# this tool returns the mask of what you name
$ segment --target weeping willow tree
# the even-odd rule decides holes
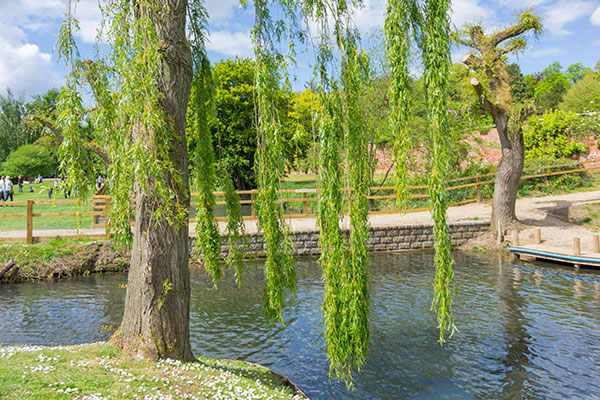
[[[345,380],[351,386],[353,369],[359,370],[366,360],[369,340],[368,251],[368,219],[369,161],[366,156],[368,141],[357,99],[369,78],[368,60],[360,50],[360,39],[356,31],[352,29],[353,5],[342,0],[335,2],[309,2],[309,13],[318,23],[320,41],[317,52],[316,76],[322,105],[318,120],[321,186],[318,214],[320,230],[321,262],[325,286],[323,309],[326,328],[325,332],[331,376]],[[404,208],[407,197],[406,153],[410,150],[407,122],[411,111],[409,100],[410,81],[408,62],[411,43],[416,42],[422,50],[427,96],[428,125],[430,137],[429,190],[431,210],[434,222],[436,272],[432,308],[437,310],[440,342],[444,341],[444,332],[455,332],[451,310],[453,276],[450,238],[446,219],[447,199],[445,184],[447,165],[445,133],[447,129],[447,91],[450,60],[449,22],[448,17],[449,1],[434,0],[421,2],[406,0],[397,0],[388,2],[385,28],[388,57],[392,74],[390,90],[392,124],[395,136],[396,177],[399,209]],[[350,190],[347,207],[350,220],[349,236],[347,242],[341,227],[341,220],[345,209],[341,187],[345,177]],[[338,77],[331,72],[338,61]]]
[[[208,121],[212,111],[210,69],[204,49],[206,13],[200,0],[109,0],[105,7],[101,38],[111,44],[109,54],[99,54],[95,61],[80,62],[72,35],[78,26],[70,6],[60,34],[60,54],[71,71],[61,94],[59,123],[64,135],[61,153],[69,184],[84,195],[93,178],[86,175],[88,160],[80,122],[86,115],[95,128],[96,140],[110,158],[109,178],[113,204],[110,221],[119,242],[130,244],[132,253],[123,323],[111,340],[136,356],[147,358],[169,357],[181,359],[193,359],[189,341],[188,217],[190,201],[188,169],[187,137],[196,142],[194,185],[198,188],[197,241],[206,268],[216,281],[221,276],[220,239],[213,215],[215,201],[212,194],[216,179]],[[323,306],[326,328],[325,336],[332,375],[351,383],[353,369],[360,369],[366,359],[369,340],[368,250],[368,201],[369,181],[368,138],[358,102],[362,86],[370,79],[368,61],[360,46],[360,38],[353,26],[354,2],[309,0],[302,3],[255,1],[255,24],[252,34],[256,61],[255,86],[258,186],[258,224],[266,243],[264,315],[273,321],[281,321],[285,295],[294,291],[296,280],[290,238],[277,193],[283,171],[281,127],[275,95],[293,55],[293,45],[282,55],[279,43],[284,37],[292,44],[303,37],[295,20],[298,10],[319,23],[319,40],[316,68],[322,107],[317,122],[321,151],[320,159],[321,187],[318,215],[325,293]],[[445,330],[452,329],[451,300],[452,261],[445,217],[446,201],[444,186],[447,71],[449,63],[447,0],[432,0],[421,3],[405,0],[389,2],[387,19],[388,48],[394,76],[391,90],[397,146],[399,191],[405,193],[406,118],[410,109],[404,102],[408,88],[407,50],[413,31],[423,49],[431,142],[430,183],[431,209],[435,221],[436,273],[433,307],[437,307],[441,341]],[[220,183],[225,188],[230,218],[228,230],[236,244],[243,227],[239,204],[229,180]],[[93,73],[93,89],[97,104],[89,114],[79,94],[85,75],[83,65]],[[226,262],[236,266],[240,280],[241,252],[234,250]],[[351,224],[347,239],[341,227],[341,218],[347,208]],[[272,19],[272,8],[279,7],[280,20]],[[346,196],[342,190],[343,183],[350,188]],[[191,22],[186,37],[186,19]],[[132,230],[129,218],[136,218]]]

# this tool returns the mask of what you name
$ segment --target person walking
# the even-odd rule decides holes
[[[0,176],[0,201],[6,201],[5,196],[5,183],[4,176]]]
[[[13,192],[14,194],[13,188],[13,184],[9,176],[6,176],[5,181],[5,201],[8,201],[9,197],[11,202],[13,201]]]
[[[22,175],[19,175],[18,178],[18,192],[21,193],[23,192],[23,188],[24,180]]]

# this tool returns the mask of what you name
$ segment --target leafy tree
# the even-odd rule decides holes
[[[26,105],[23,95],[16,98],[10,89],[7,89],[5,96],[0,95],[0,162],[4,161],[10,153],[22,145],[29,143],[33,143],[38,137],[32,136],[31,132],[23,122],[23,120],[27,112]]]
[[[316,159],[318,155],[315,126],[313,124],[315,114],[317,113],[321,106],[320,99],[308,86],[303,92],[293,92],[291,98],[291,102],[287,118],[291,133],[290,142],[290,153],[287,157],[292,168],[306,171],[310,170],[317,171]]]
[[[556,62],[550,65],[546,68],[534,78],[530,79],[535,99],[537,113],[542,114],[548,110],[556,109],[563,99],[569,88],[585,76],[591,70],[578,63],[570,65],[564,73],[561,64]]]
[[[576,82],[567,92],[563,98],[563,102],[559,104],[559,109],[566,111],[572,111],[578,113],[583,113],[587,112],[600,111],[600,77],[598,72],[590,72],[581,79]]]
[[[78,189],[83,198],[90,183],[87,136],[82,121],[89,117],[94,123],[94,140],[111,161],[108,174],[114,201],[109,220],[120,243],[133,243],[123,321],[111,340],[139,358],[153,359],[167,357],[187,360],[193,358],[189,338],[189,302],[188,239],[189,183],[186,133],[195,136],[196,160],[203,163],[195,172],[201,193],[199,225],[211,232],[202,236],[206,268],[218,279],[220,267],[211,261],[220,243],[211,213],[214,174],[208,125],[211,81],[204,45],[206,13],[199,0],[140,0],[133,2],[110,2],[103,10],[110,51],[104,59],[80,62],[72,38],[78,24],[69,11],[59,34],[59,54],[70,69],[58,103],[57,125],[63,137],[60,151],[69,185]],[[309,2],[303,10],[325,24],[330,16],[335,20],[340,61],[339,80],[330,81],[326,67],[332,60],[328,31],[319,32],[324,45],[319,47],[321,117],[319,135],[322,147],[329,150],[322,159],[321,228],[322,262],[326,284],[325,318],[328,353],[334,375],[350,380],[352,369],[365,363],[369,340],[368,251],[367,196],[368,192],[367,137],[357,99],[366,80],[365,55],[358,50],[360,41],[352,26],[348,5],[342,0],[332,5],[328,2]],[[264,314],[273,320],[281,320],[284,295],[296,287],[289,235],[278,201],[277,190],[284,168],[285,124],[281,117],[290,110],[280,106],[286,97],[278,90],[287,58],[279,53],[273,39],[281,39],[286,22],[272,19],[270,11],[276,4],[254,1],[256,25],[253,31],[255,58],[254,96],[256,105],[258,192],[258,225],[264,235],[267,252],[264,269],[266,281]],[[436,272],[433,308],[437,308],[441,341],[445,330],[454,329],[451,311],[452,261],[445,213],[447,204],[444,186],[447,77],[450,63],[448,0],[427,0],[415,21],[423,28],[423,39],[428,125],[433,157],[429,191],[435,224]],[[348,248],[340,225],[342,195],[339,177],[346,164],[352,192]],[[79,92],[86,75],[97,99],[97,107],[86,111]],[[281,2],[282,12],[294,26],[293,3]],[[388,12],[389,26],[401,26],[402,13]],[[194,94],[192,121],[186,121],[189,94]],[[131,208],[135,209],[133,232],[130,224]],[[344,149],[347,157],[343,164],[337,163]]]
[[[478,25],[468,25],[464,30],[457,32],[454,36],[457,42],[473,49],[477,54],[469,53],[462,61],[478,75],[470,80],[484,112],[492,115],[499,135],[502,152],[502,159],[497,169],[492,207],[491,226],[495,230],[499,222],[505,230],[517,222],[515,210],[516,198],[524,161],[524,152],[522,124],[534,111],[534,105],[529,102],[517,102],[513,97],[505,59],[506,54],[517,52],[526,48],[525,33],[532,32],[537,35],[541,32],[542,26],[537,15],[531,11],[525,11],[519,15],[516,23],[506,29],[495,31],[486,36],[482,27]]]
[[[574,137],[574,132],[577,126],[579,117],[574,112],[566,112],[558,110],[551,110],[545,112],[541,117],[533,116],[529,118],[524,129],[525,158],[569,158],[575,155],[588,151],[588,147],[578,142]]]
[[[511,93],[513,98],[516,102],[523,102],[532,97],[532,91],[530,83],[526,80],[524,75],[522,73],[519,65],[515,63],[507,65],[507,70],[510,80]]]
[[[16,177],[20,175],[27,177],[34,177],[40,174],[43,176],[53,176],[57,173],[58,165],[56,157],[46,148],[33,144],[27,144],[21,146],[10,154],[6,160],[2,165],[4,175],[8,175],[12,177]]]
[[[566,75],[568,78],[571,84],[575,84],[586,75],[591,72],[591,69],[584,67],[581,63],[577,63],[569,66],[566,71]]]
[[[256,187],[254,164],[257,143],[256,134],[253,89],[255,68],[254,61],[247,58],[237,58],[233,60],[220,61],[213,66],[212,73],[214,84],[214,105],[216,114],[211,125],[213,144],[217,162],[217,170],[228,171],[231,175],[236,189],[241,190],[251,189]]]

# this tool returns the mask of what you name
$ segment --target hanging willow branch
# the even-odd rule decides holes
[[[429,177],[429,186],[430,206],[434,224],[434,241],[436,273],[434,283],[434,296],[431,309],[438,309],[438,323],[440,331],[440,343],[444,342],[444,332],[449,331],[451,337],[455,330],[451,311],[453,276],[451,249],[451,242],[446,217],[446,212],[448,205],[446,186],[447,152],[446,132],[448,128],[447,118],[448,106],[448,80],[450,63],[450,42],[448,13],[450,4],[450,0],[430,0],[426,2],[425,17],[425,27],[423,28],[424,50],[423,56],[425,67],[424,77],[426,90],[427,103],[428,125],[431,142],[430,156],[431,170]]]
[[[272,23],[267,2],[263,0],[258,0],[254,2],[256,23],[253,32],[254,51],[256,60],[255,75],[255,103],[257,112],[256,123],[258,143],[256,155],[256,161],[258,176],[258,190],[257,203],[258,225],[263,234],[266,246],[265,275],[267,283],[265,290],[263,313],[267,319],[283,321],[281,314],[286,290],[295,291],[296,279],[293,255],[293,248],[289,235],[289,228],[283,220],[283,212],[278,203],[278,191],[284,163],[282,162],[283,146],[280,121],[277,108],[276,91],[279,86],[281,65],[281,58],[274,50],[271,42],[272,36],[281,37],[282,25]]]
[[[408,62],[409,58],[411,15],[408,0],[393,0],[388,2],[385,26],[387,56],[391,71],[391,79],[389,91],[391,114],[391,126],[394,139],[394,160],[395,186],[397,206],[401,211],[407,208],[409,198],[407,189],[408,181],[407,171],[408,153],[410,149],[410,143],[408,133],[408,120],[410,116],[410,82]]]
[[[369,70],[366,57],[358,51],[359,38],[356,32],[349,28],[350,11],[344,1],[334,3],[322,2],[312,3],[311,13],[319,21],[321,41],[317,54],[318,91],[321,101],[318,124],[320,144],[320,192],[318,212],[318,221],[320,228],[321,263],[325,287],[323,309],[325,324],[325,335],[331,376],[345,381],[348,386],[352,386],[352,370],[359,370],[366,360],[369,338],[369,315],[368,276],[369,253],[367,249],[369,225],[368,220],[368,200],[370,173],[368,154],[368,138],[358,101]],[[343,208],[341,182],[345,164],[347,168],[347,177],[351,190],[348,203],[350,218],[349,242],[347,247],[340,224]],[[339,60],[341,74],[338,82],[327,73],[334,60],[327,21],[329,16],[333,19],[336,45],[340,51]]]
[[[214,216],[215,199],[213,192],[216,187],[216,179],[214,166],[215,158],[209,121],[215,115],[214,102],[214,86],[210,64],[204,46],[207,21],[207,13],[201,0],[192,0],[188,5],[187,13],[190,17],[191,44],[195,66],[195,76],[193,80],[188,110],[188,141],[195,142],[195,152],[192,157],[195,173],[195,183],[198,194],[198,202],[195,232],[196,232],[195,249],[197,254],[202,254],[202,260],[204,267],[211,275],[214,283],[222,277],[222,269],[220,253],[221,249],[221,240]]]

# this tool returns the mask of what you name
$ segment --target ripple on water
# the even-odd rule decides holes
[[[260,263],[254,263],[244,276],[244,286],[239,289],[230,275],[215,290],[207,275],[197,268],[191,271],[192,282],[190,331],[194,352],[208,356],[243,359],[264,364],[287,376],[312,398],[384,399],[413,397],[438,399],[493,398],[594,398],[600,390],[600,275],[589,271],[578,272],[543,264],[525,265],[509,263],[494,255],[457,253],[455,272],[457,287],[453,308],[458,333],[443,346],[439,346],[436,318],[430,310],[434,270],[430,251],[413,253],[373,255],[370,269],[372,342],[368,361],[356,379],[354,391],[348,391],[341,382],[329,381],[321,312],[323,289],[320,271],[314,259],[298,259],[298,289],[296,295],[289,298],[283,314],[285,326],[267,324],[261,314],[263,275]],[[127,278],[123,275],[101,275],[57,282],[0,286],[0,344],[41,344],[52,345],[91,342],[107,339],[111,332],[100,329],[104,325],[118,325],[122,311],[124,290],[118,286]]]

